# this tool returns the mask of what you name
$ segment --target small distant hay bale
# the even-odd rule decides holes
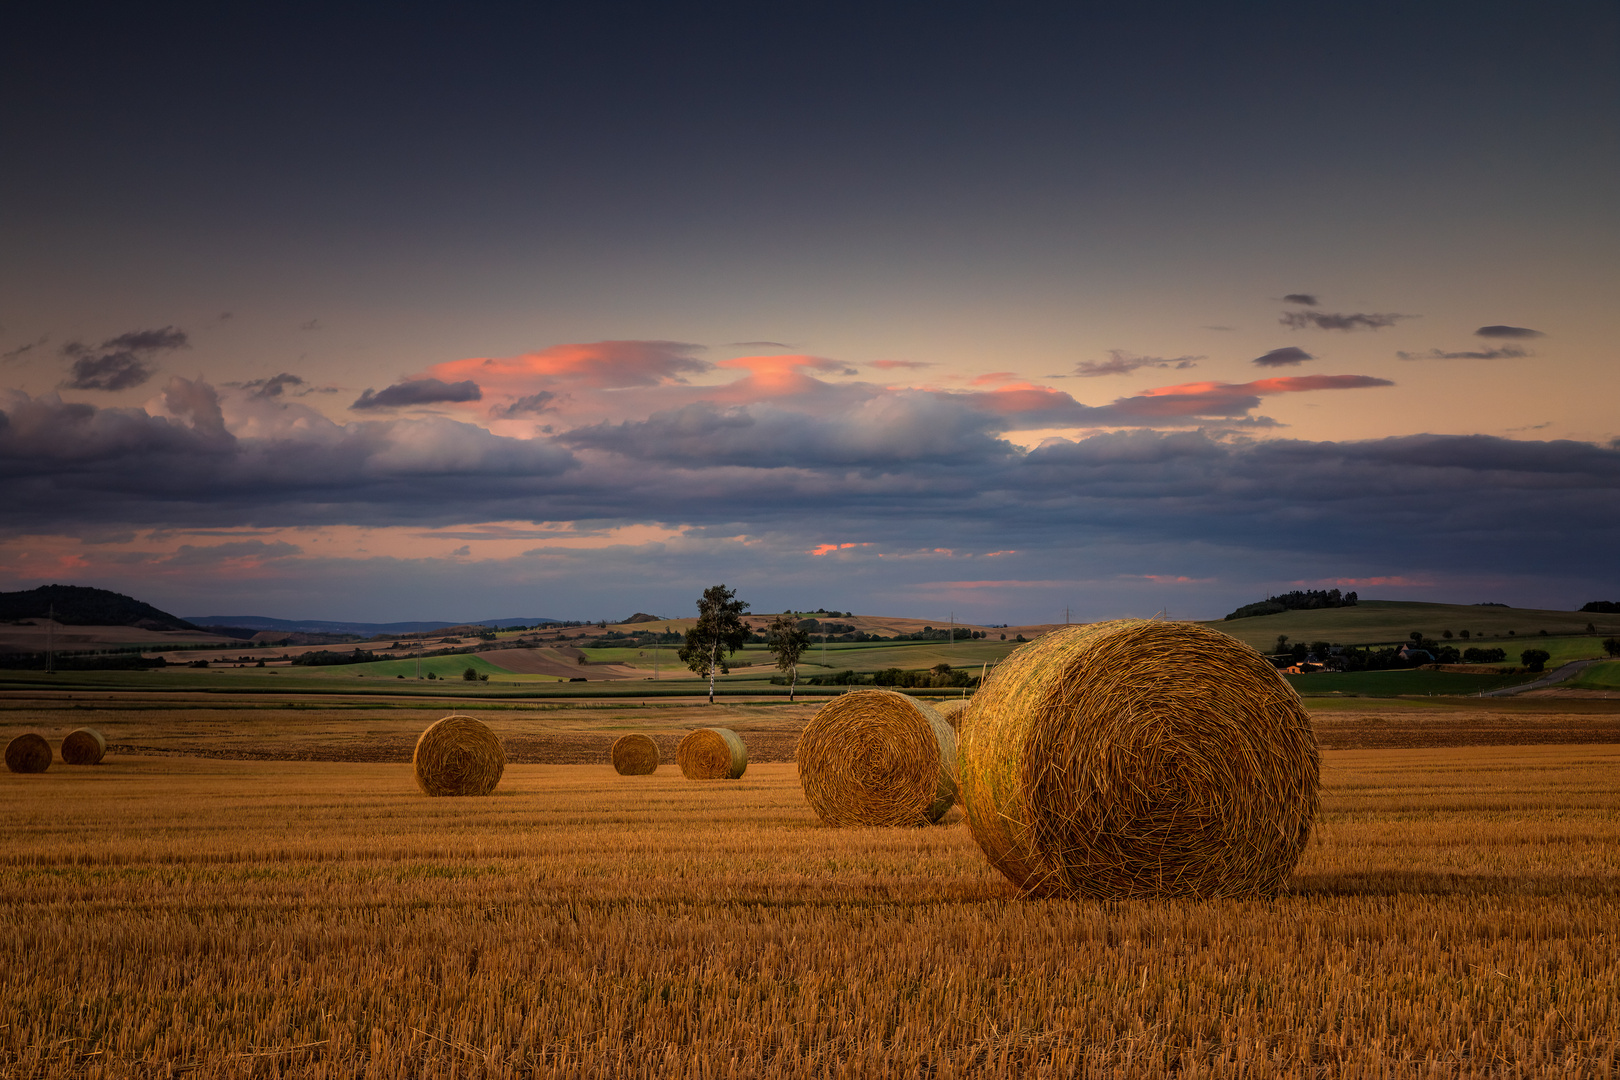
[[[100,763],[106,752],[106,740],[100,732],[91,728],[80,728],[71,732],[63,739],[60,750],[63,762],[70,765],[95,765]]]
[[[489,794],[497,785],[504,771],[505,756],[499,740],[488,726],[473,717],[453,713],[430,725],[419,738],[413,757],[416,781],[421,788],[429,796],[481,796]]]
[[[959,728],[961,717],[971,702],[970,698],[948,698],[940,702],[934,703],[933,707],[938,714],[949,723],[953,730]]]
[[[1055,630],[1020,648],[1002,662],[973,699],[960,727],[959,780],[970,830],[992,863],[1029,895],[1099,898],[1271,896],[1283,890],[1304,848],[1318,807],[1319,753],[1309,717],[1295,692],[1264,657],[1235,639],[1194,624],[1133,620]]]
[[[635,733],[622,736],[611,745],[611,762],[619,775],[645,775],[654,773],[660,762],[659,748],[652,738],[644,734]]]
[[[956,740],[952,727],[933,707],[913,697],[890,690],[861,689],[838,696],[822,706],[802,732],[796,754],[802,787],[811,806],[824,823],[837,827],[870,826],[921,826],[938,822],[955,802],[957,786],[955,776]]]
[[[41,736],[36,733],[24,733],[10,740],[5,751],[5,759],[7,767],[12,773],[42,773],[48,769],[52,761],[52,751],[49,743]]]
[[[728,728],[708,727],[692,731],[683,738],[677,749],[677,761],[684,776],[689,780],[736,779],[743,775],[747,766],[747,750],[742,738]]]

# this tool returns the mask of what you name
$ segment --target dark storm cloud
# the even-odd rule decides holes
[[[288,387],[303,387],[307,385],[304,379],[296,375],[288,373],[282,373],[272,377],[239,384],[241,388],[248,390],[251,396],[258,399],[280,398]]]
[[[1300,311],[1283,313],[1278,322],[1282,325],[1293,330],[1312,328],[1334,331],[1376,330],[1389,327],[1402,320],[1416,317],[1411,315],[1391,313],[1356,313],[1348,314]]]
[[[1523,339],[1545,337],[1542,332],[1527,328],[1498,324],[1479,327],[1475,332],[1476,336],[1491,338]]]
[[[1297,293],[1292,293],[1282,296],[1284,302],[1297,304],[1305,306],[1315,306],[1319,303],[1317,296],[1313,294]]]
[[[295,416],[262,437],[238,438],[225,428],[219,396],[207,383],[174,378],[164,390],[163,403],[170,416],[152,415],[141,409],[103,409],[15,391],[0,391],[0,501],[8,505],[7,527],[22,528],[54,518],[235,527],[300,519],[331,522],[377,515],[379,520],[429,520],[443,504],[457,521],[475,504],[506,505],[505,518],[534,512],[536,497],[577,464],[569,452],[549,441],[504,439],[482,428],[442,418],[372,420],[338,425],[312,414]]]
[[[1575,442],[1430,435],[1359,442],[1227,441],[1202,431],[1140,430],[1045,442],[1028,453],[998,437],[1000,428],[1030,420],[1033,398],[991,414],[981,396],[905,392],[825,420],[766,407],[698,406],[655,414],[642,422],[576,428],[561,440],[508,438],[441,417],[320,424],[303,417],[261,437],[236,437],[219,425],[219,400],[207,384],[175,379],[164,393],[168,416],[0,393],[0,493],[10,531],[346,524],[434,526],[480,521],[590,521],[675,523],[692,529],[872,542],[898,549],[932,549],[941,537],[990,552],[1015,545],[1060,561],[1084,544],[1201,546],[1256,565],[1296,556],[1418,571],[1515,573],[1546,554],[1544,522],[1559,521],[1561,558],[1600,566],[1620,525],[1620,449]],[[1235,385],[1201,384],[1091,408],[1054,393],[1043,401],[1051,412],[1090,417],[1165,409],[1173,421],[1191,410],[1242,412],[1253,398],[1301,389],[1353,388],[1326,376]]]
[[[1289,346],[1271,350],[1251,362],[1257,365],[1270,367],[1298,365],[1302,362],[1315,359],[1314,356],[1297,347]]]
[[[539,415],[546,412],[555,411],[556,394],[549,391],[539,391],[532,394],[520,397],[505,405],[494,405],[490,407],[489,414],[492,418],[503,419],[512,419],[524,416]]]
[[[377,393],[368,388],[349,408],[356,410],[408,407],[439,403],[461,403],[481,400],[482,394],[479,385],[471,380],[447,383],[435,378],[427,378],[397,383]]]
[[[93,348],[77,341],[63,345],[62,354],[73,359],[68,378],[61,384],[64,389],[118,391],[141,385],[150,379],[155,369],[155,359],[159,354],[189,347],[189,340],[185,331],[170,326],[158,329],[131,331],[106,340],[99,347]]]
[[[1402,360],[1409,361],[1432,359],[1448,360],[1459,359],[1491,360],[1496,359],[1520,359],[1535,355],[1525,350],[1511,346],[1482,350],[1445,351],[1438,349],[1433,349],[1420,353],[1399,351],[1395,354]]]
[[[1080,377],[1097,377],[1132,373],[1143,368],[1160,369],[1186,369],[1194,367],[1207,357],[1200,355],[1169,358],[1132,354],[1122,350],[1110,350],[1108,361],[1082,361],[1077,364],[1074,374]]]
[[[703,467],[742,466],[761,468],[890,467],[907,463],[958,463],[1004,457],[1014,449],[992,434],[997,420],[973,408],[968,396],[905,390],[868,402],[837,417],[825,419],[762,405],[726,408],[703,402],[653,414],[646,420],[577,428],[558,439],[572,448],[609,451],[638,461],[667,461]]]

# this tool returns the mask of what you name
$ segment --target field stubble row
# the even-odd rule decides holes
[[[759,1076],[1112,1076],[1607,1075],[1620,1068],[1620,947],[1620,746],[1333,751],[1324,756],[1324,812],[1290,894],[1272,902],[1121,903],[1016,900],[959,823],[922,830],[827,830],[805,806],[792,765],[753,766],[741,782],[690,784],[671,771],[620,779],[605,766],[514,765],[489,799],[423,799],[405,766],[119,758],[93,770],[61,770],[0,783],[0,1071],[9,1076]]]
[[[410,703],[213,701],[187,697],[132,700],[124,695],[10,697],[0,704],[0,739],[33,729],[55,743],[74,727],[93,726],[106,735],[112,753],[250,760],[408,762],[420,732],[451,708],[443,702]],[[659,744],[662,760],[670,763],[682,735],[698,726],[728,726],[744,736],[752,763],[792,762],[799,733],[822,701],[721,704],[650,702],[646,706],[562,704],[539,707],[511,702],[457,702],[455,710],[482,718],[502,738],[509,761],[522,764],[591,764],[604,762],[614,738],[629,732],[645,732]],[[1490,699],[1425,698],[1397,701],[1314,699],[1309,703],[1320,744],[1327,749],[1620,743],[1620,701],[1534,698]]]

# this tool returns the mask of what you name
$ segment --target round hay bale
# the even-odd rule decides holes
[[[8,770],[14,773],[42,773],[48,769],[52,761],[52,751],[49,743],[41,736],[36,733],[24,733],[10,740],[5,751],[5,760]]]
[[[796,753],[804,795],[822,821],[831,826],[920,826],[938,822],[956,801],[956,733],[933,707],[915,698],[890,690],[860,689],[835,697],[822,706],[803,730]]]
[[[433,796],[487,795],[496,787],[504,771],[505,756],[499,740],[488,726],[473,717],[453,713],[430,725],[419,738],[412,757],[417,783],[426,794]]]
[[[63,739],[60,750],[63,762],[70,765],[94,765],[100,763],[106,752],[106,740],[99,731],[89,728],[80,728],[71,732]]]
[[[683,738],[677,749],[677,761],[684,776],[690,780],[737,779],[744,774],[747,764],[747,753],[744,741],[734,732],[726,728],[708,727],[692,731]]]
[[[1223,634],[1188,623],[1131,620],[1055,630],[1020,648],[1002,662],[972,700],[959,732],[959,780],[970,830],[992,864],[1031,895],[1103,898],[1270,896],[1282,891],[1306,844],[1318,805],[1319,757],[1311,722],[1295,691],[1260,653]]]
[[[637,733],[622,736],[615,740],[611,749],[611,762],[619,775],[647,775],[655,772],[660,762],[659,750],[655,741],[647,735]]]
[[[971,702],[971,698],[950,698],[933,704],[935,711],[952,726],[953,731],[959,728],[961,717]]]

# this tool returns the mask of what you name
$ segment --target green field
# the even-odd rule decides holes
[[[1609,661],[1592,665],[1584,670],[1574,679],[1570,681],[1567,685],[1573,688],[1601,690],[1620,690],[1620,661]]]
[[[470,666],[481,674],[488,674],[492,683],[497,680],[507,683],[555,683],[564,680],[557,676],[513,673],[492,663],[479,654],[458,654],[414,659],[397,659],[328,667],[295,667],[282,669],[282,674],[298,678],[370,678],[415,680],[420,663],[420,673],[423,679],[431,672],[439,680],[463,681],[462,673]]]

